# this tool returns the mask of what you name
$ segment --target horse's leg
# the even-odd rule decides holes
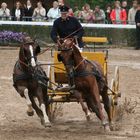
[[[47,108],[46,104],[48,104],[44,102],[47,100],[43,98],[47,97],[44,95],[42,95],[46,93],[43,93],[43,89],[40,87],[38,87],[37,92],[37,96],[40,106],[40,108],[43,114],[44,124],[45,127],[51,127],[51,122],[50,124],[49,117],[47,115],[47,111],[46,113]]]
[[[33,116],[34,114],[33,107],[32,109],[32,104],[29,98],[28,91],[28,89],[26,87],[22,86],[17,86],[17,89],[18,93],[22,96],[20,97],[24,97],[26,101],[28,107],[27,112],[28,116]]]
[[[112,124],[112,119],[110,113],[111,113],[110,110],[110,105],[109,98],[107,92],[107,87],[104,87],[103,91],[101,93],[102,98],[104,105],[105,111],[107,112],[109,123]]]
[[[74,94],[76,98],[80,103],[82,108],[85,113],[87,121],[90,121],[90,116],[91,114],[89,110],[88,111],[88,107],[84,104],[82,96],[80,92],[76,90],[75,89]]]
[[[33,116],[34,114],[33,108],[32,107],[32,103],[29,97],[29,92],[27,88],[24,90],[24,94],[28,108],[27,112],[28,116]]]
[[[94,111],[99,119],[100,119],[103,126],[104,126],[105,130],[110,131],[110,129],[108,123],[105,119],[105,116],[103,114],[102,108],[100,100],[99,90],[98,87],[97,82],[95,82],[94,85],[93,87],[92,85],[91,92],[93,98],[94,104],[94,108],[93,106],[94,110]]]

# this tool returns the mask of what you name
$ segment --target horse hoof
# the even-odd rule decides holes
[[[28,112],[27,110],[27,115],[29,116],[33,116],[34,115],[34,111]]]
[[[91,119],[89,114],[87,117],[86,115],[86,119],[88,123]]]
[[[110,129],[112,131],[114,131],[114,125],[111,121],[111,123],[109,123]]]
[[[53,125],[49,122],[48,122],[44,124],[45,129],[47,127],[51,127]]]
[[[104,127],[104,131],[106,132],[110,132],[111,130],[110,131],[110,127],[107,123]]]

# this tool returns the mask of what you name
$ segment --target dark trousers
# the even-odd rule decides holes
[[[140,49],[140,28],[138,26],[136,29],[136,34],[137,44],[136,48]]]

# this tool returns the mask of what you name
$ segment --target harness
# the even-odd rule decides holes
[[[33,71],[30,72],[32,73],[26,72],[24,71],[20,65],[20,63],[18,60],[15,65],[15,68],[13,69],[19,69],[21,72],[21,74],[17,74],[13,73],[13,86],[16,87],[16,82],[20,81],[21,80],[25,80],[29,82],[29,81],[33,81],[34,80],[38,82],[41,86],[46,87],[47,87],[48,83],[47,85],[49,79],[48,78],[46,74],[43,70],[38,64]]]

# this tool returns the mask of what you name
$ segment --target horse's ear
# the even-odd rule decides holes
[[[41,51],[41,49],[39,45],[37,45],[35,52],[37,54],[39,54]]]

